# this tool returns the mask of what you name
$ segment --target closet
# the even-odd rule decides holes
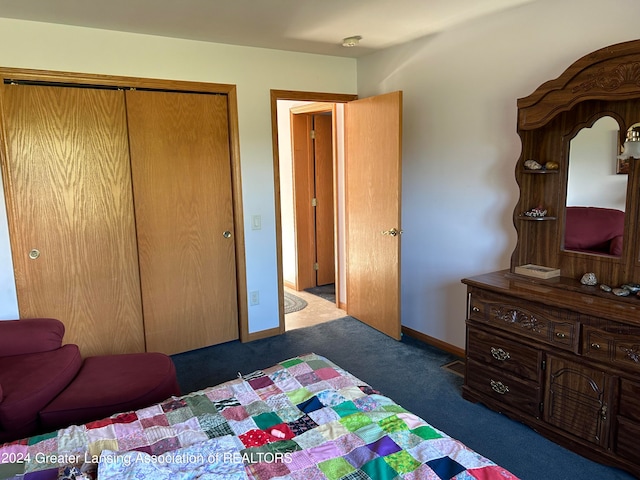
[[[156,351],[173,354],[239,338],[238,282],[245,282],[237,265],[243,258],[240,204],[235,119],[235,86],[1,69],[2,169],[20,317],[49,316],[61,319],[66,327],[65,342],[78,344],[84,356],[127,352]]]

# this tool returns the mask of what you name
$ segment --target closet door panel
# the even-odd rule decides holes
[[[238,339],[238,316],[230,153],[226,96],[217,95],[137,90],[126,93],[142,290],[147,349],[171,354]]]
[[[51,316],[60,319],[66,326],[65,342],[79,344],[83,356],[144,351],[144,340],[124,97],[121,91],[84,88],[18,85],[5,85],[3,89],[3,118],[7,158],[5,173],[13,259],[19,307],[21,317]]]

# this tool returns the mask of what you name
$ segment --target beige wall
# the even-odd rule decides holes
[[[414,42],[365,57],[358,62],[358,96],[362,97],[395,90],[404,90],[403,153],[402,320],[404,325],[454,345],[464,347],[465,290],[460,278],[509,267],[516,239],[512,215],[519,196],[514,171],[521,147],[516,131],[516,99],[528,95],[544,82],[559,76],[574,60],[607,45],[639,38],[637,20],[640,16],[640,2],[633,0],[537,0],[520,7],[476,19]]]

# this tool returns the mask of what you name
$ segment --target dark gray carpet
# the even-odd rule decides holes
[[[458,358],[407,336],[398,342],[349,317],[311,327],[293,330],[282,335],[243,344],[237,341],[172,356],[176,366],[181,387],[185,393],[221,383],[236,378],[239,372],[246,374],[301,354],[313,352],[326,357],[428,422],[509,470],[524,480],[629,480],[635,478],[619,470],[596,464],[545,439],[529,428],[481,405],[468,402],[461,398],[462,377],[440,367]]]
[[[336,299],[335,284],[329,284],[327,285],[319,286],[305,289],[305,291],[336,304]]]

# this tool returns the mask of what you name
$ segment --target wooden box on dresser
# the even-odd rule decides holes
[[[603,292],[596,286],[586,286],[575,280],[561,277],[543,280],[501,271],[461,280],[467,285],[466,354],[466,372],[462,395],[465,399],[482,403],[530,426],[548,438],[591,459],[625,469],[640,477],[640,318],[640,300],[633,298],[619,298]]]

